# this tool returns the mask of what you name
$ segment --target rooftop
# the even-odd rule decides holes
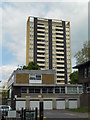
[[[81,64],[77,65],[72,68],[76,68],[74,69],[79,68],[82,66],[89,65],[90,65],[90,60],[87,61]]]

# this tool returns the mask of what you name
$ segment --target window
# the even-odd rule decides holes
[[[36,80],[41,80],[41,75],[36,75]]]
[[[47,93],[47,88],[42,88],[42,93]]]
[[[36,75],[30,74],[30,80],[41,80],[41,75]]]
[[[27,89],[26,88],[22,88],[21,91],[21,93],[27,93]]]
[[[60,93],[65,93],[65,86],[61,86],[60,89]]]
[[[48,93],[53,93],[53,88],[49,87],[51,88],[48,88]]]
[[[68,86],[67,89],[67,93],[70,93],[68,94],[73,93],[77,93],[77,87],[75,86]]]
[[[84,78],[87,78],[87,68],[85,68],[84,71]]]
[[[29,93],[34,93],[34,88],[30,88],[29,91]]]
[[[79,88],[79,93],[83,93],[83,87],[81,85]]]
[[[56,87],[55,89],[55,93],[60,93],[60,91],[59,87]]]
[[[90,65],[88,68],[88,77],[90,77]]]
[[[30,80],[35,80],[35,76],[30,76]]]
[[[90,93],[90,87],[87,87],[87,93]]]
[[[39,88],[35,88],[35,93],[40,93],[40,89]]]

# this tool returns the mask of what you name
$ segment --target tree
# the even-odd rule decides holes
[[[3,98],[7,98],[8,94],[8,91],[6,90],[2,90],[2,96]]]
[[[76,53],[74,57],[76,58],[76,63],[77,65],[85,62],[88,61],[89,57],[88,59],[88,42],[84,42],[83,47],[82,49],[77,52]]]
[[[32,70],[40,70],[40,69],[39,65],[38,65],[33,62],[29,62],[28,66],[25,66],[24,64],[23,69]]]
[[[74,71],[74,72],[70,74],[69,79],[70,77],[70,84],[77,84],[79,79],[78,75],[78,71]]]

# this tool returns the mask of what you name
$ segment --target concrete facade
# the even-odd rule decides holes
[[[70,21],[66,21],[60,20],[50,19],[35,17],[29,16],[27,22],[27,30],[26,47],[26,65],[28,65],[28,63],[32,61],[38,64],[42,70],[49,69],[55,69],[56,71],[56,80],[57,84],[67,84],[69,81],[69,76],[71,72],[71,44],[70,27]]]
[[[23,104],[25,108],[26,105],[28,109],[29,105],[30,107],[30,102],[34,105],[36,104],[38,106],[40,100],[41,102],[41,99],[44,103],[44,107],[46,105],[47,108],[48,104],[52,107],[49,109],[64,109],[62,105],[62,103],[65,107],[65,109],[68,109],[72,103],[76,104],[76,107],[79,108],[80,106],[80,96],[82,93],[83,92],[82,85],[63,85],[65,84],[60,85],[56,84],[56,75],[54,70],[17,70],[13,72],[8,81],[8,104],[14,109],[19,106],[16,105],[21,103],[21,104],[20,108]],[[58,103],[60,106],[61,103],[61,108],[57,108]],[[33,103],[34,101],[35,103],[35,104]],[[59,103],[60,101],[60,104]]]

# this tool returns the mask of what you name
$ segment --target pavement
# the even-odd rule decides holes
[[[73,112],[66,110],[46,110],[48,111],[44,111],[44,115],[46,118],[50,118],[55,120],[55,118],[58,118],[58,120],[61,118],[71,118],[69,119],[73,118],[77,118],[75,119],[79,118],[82,118],[87,119],[88,117],[88,113],[83,113]]]

